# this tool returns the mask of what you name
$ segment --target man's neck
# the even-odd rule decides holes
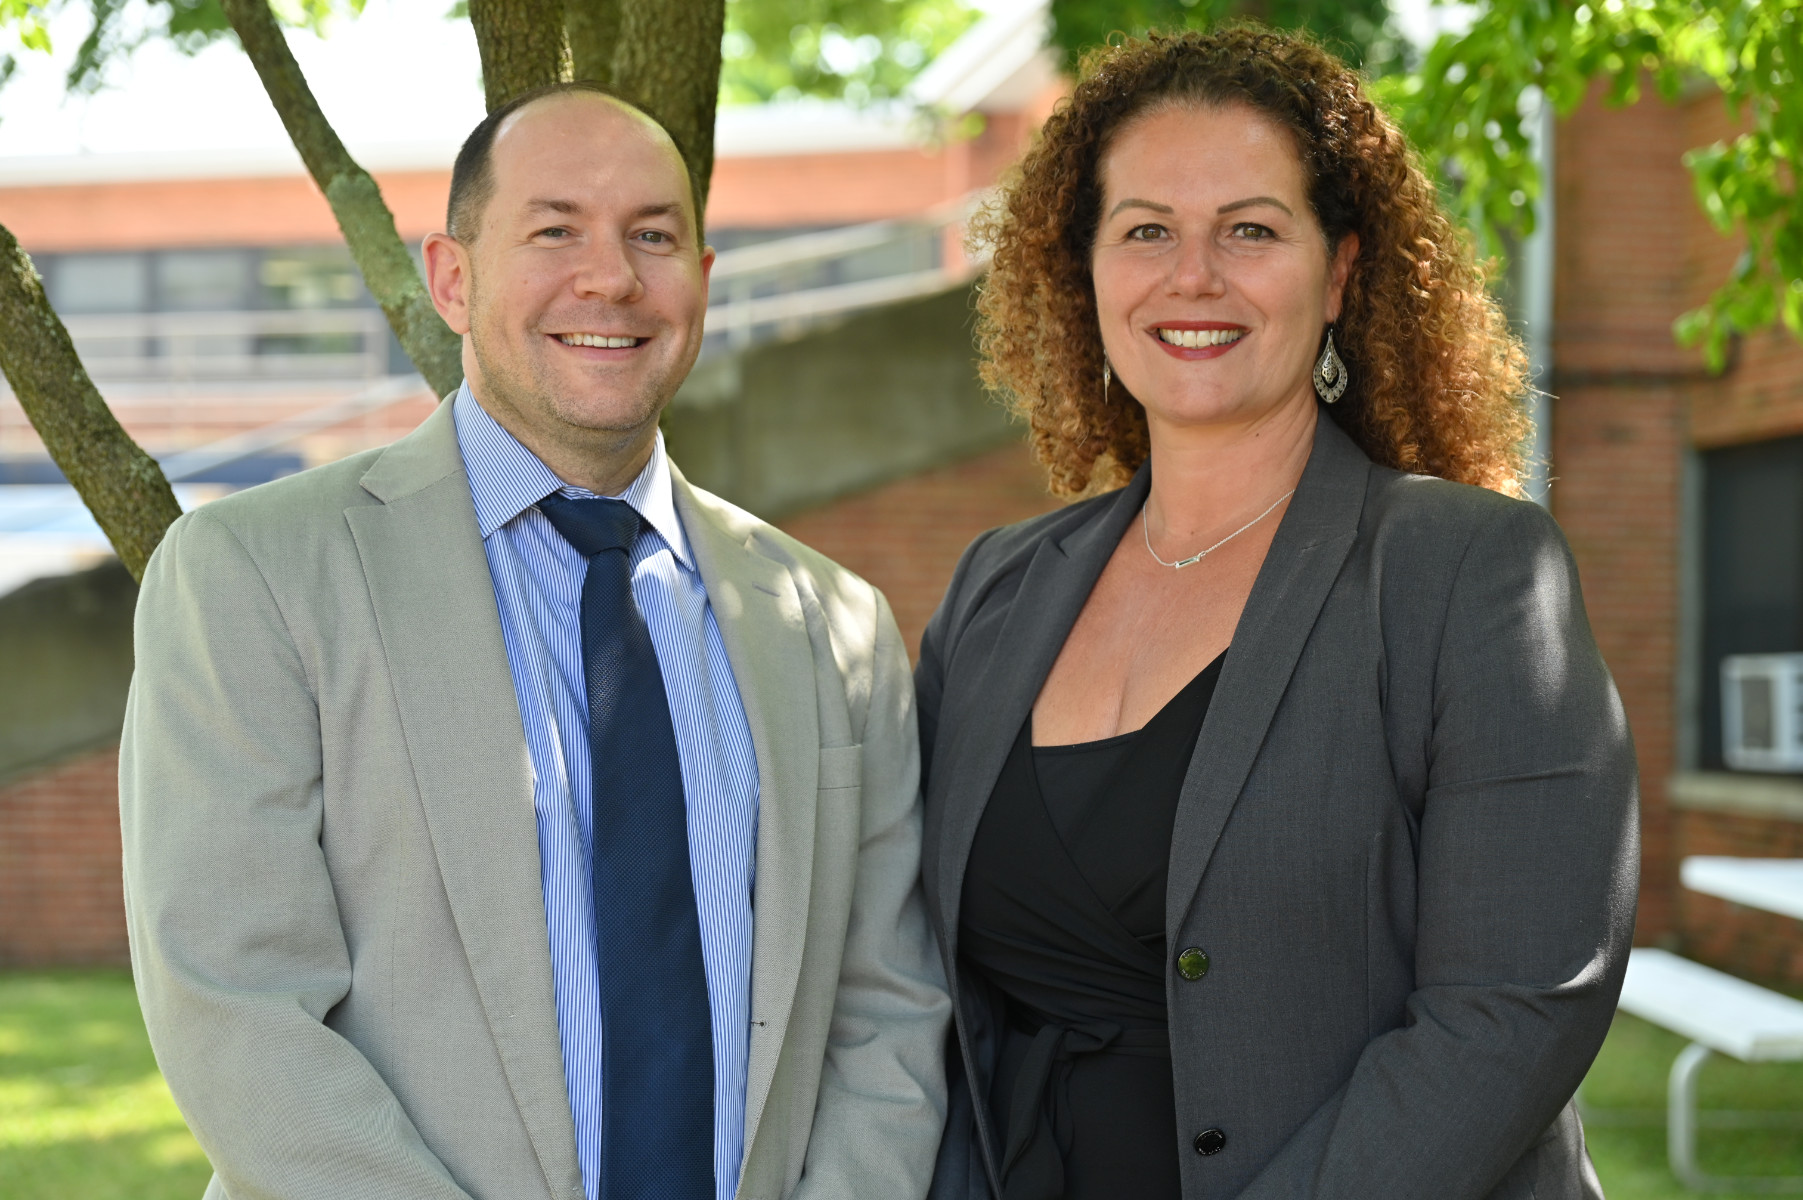
[[[550,432],[525,419],[519,411],[503,403],[487,402],[471,387],[472,398],[495,421],[566,484],[602,496],[619,496],[634,482],[650,460],[655,447],[658,424],[655,416],[642,427],[629,431],[583,429],[571,426]]]

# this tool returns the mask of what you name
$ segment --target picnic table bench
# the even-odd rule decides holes
[[[1701,1191],[1803,1192],[1803,1177],[1728,1178],[1712,1176],[1701,1171],[1696,1162],[1698,1072],[1713,1052],[1726,1054],[1746,1062],[1803,1061],[1803,1002],[1659,949],[1639,948],[1632,950],[1619,1008],[1691,1039],[1672,1066],[1668,1087],[1668,1154],[1674,1174],[1689,1188]]]

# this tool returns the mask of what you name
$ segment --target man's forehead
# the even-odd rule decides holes
[[[608,144],[615,153],[629,153],[641,149],[661,152],[675,172],[686,170],[680,153],[666,132],[649,117],[617,99],[600,93],[569,92],[538,99],[510,115],[495,134],[494,149],[495,157],[522,158],[538,153],[567,153],[576,148],[572,143]]]

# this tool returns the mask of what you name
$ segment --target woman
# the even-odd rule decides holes
[[[1569,553],[1549,516],[1517,496],[1524,360],[1407,146],[1346,67],[1306,40],[1245,28],[1132,41],[1093,56],[987,223],[994,261],[979,307],[987,379],[1016,397],[1057,492],[1090,499],[983,537],[968,550],[924,639],[918,677],[927,803],[924,878],[956,1004],[955,1089],[934,1195],[1012,1200],[1315,1197],[1369,1200],[1600,1196],[1569,1100],[1606,1033],[1626,961],[1637,879],[1635,765],[1620,705],[1588,630]]]

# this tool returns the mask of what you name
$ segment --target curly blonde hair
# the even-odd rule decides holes
[[[1345,289],[1335,342],[1352,384],[1330,412],[1370,458],[1381,464],[1519,495],[1525,438],[1526,356],[1492,297],[1467,240],[1444,214],[1434,185],[1394,124],[1365,95],[1358,74],[1306,37],[1240,25],[1134,39],[1085,54],[1074,93],[1059,105],[997,199],[972,224],[973,241],[990,249],[993,262],[977,302],[981,375],[1030,425],[1032,442],[1055,494],[1071,497],[1120,485],[1149,455],[1145,410],[1116,383],[1111,403],[1103,399],[1103,353],[1090,266],[1102,203],[1100,165],[1112,141],[1135,117],[1174,105],[1248,105],[1292,132],[1303,165],[1311,208],[1332,248],[1349,232],[1359,236],[1359,251]]]

